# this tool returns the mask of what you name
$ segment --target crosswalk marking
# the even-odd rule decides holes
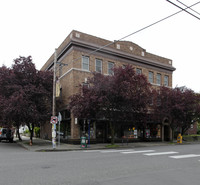
[[[200,155],[194,154],[185,154],[187,155],[183,155],[171,156],[168,157],[172,158],[177,159],[189,158],[196,157],[200,157]]]
[[[150,153],[144,154],[142,155],[153,156],[162,155],[175,154],[180,152],[168,151],[170,152],[164,152],[154,153]]]
[[[102,150],[85,150],[82,152],[90,152],[88,153],[92,152],[90,153],[95,152],[100,152]]]
[[[171,154],[175,154],[180,153],[175,151],[159,152],[155,152],[155,150],[142,150],[126,149],[121,149],[123,150],[117,149],[103,149],[99,150],[85,150],[81,152],[88,152],[93,153],[91,152],[96,153],[94,152],[105,154],[113,153],[128,154],[140,154],[140,153],[146,156],[153,156],[166,155],[170,155],[172,156],[167,156],[170,158],[177,159],[192,158],[196,157],[200,157],[200,154],[193,154],[177,155],[173,155]],[[200,160],[198,160],[199,161],[200,163]]]
[[[132,154],[143,153],[154,152],[156,150],[142,150],[140,151],[133,151],[121,152],[119,153],[126,154]]]
[[[131,149],[127,150],[109,150],[99,151],[102,153],[110,153],[121,152],[119,153],[123,152],[126,152],[135,151]]]

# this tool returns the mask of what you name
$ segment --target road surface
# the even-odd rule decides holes
[[[200,145],[196,144],[190,145],[179,145],[152,147],[147,147],[131,149],[115,150],[102,150],[80,151],[56,152],[32,152],[28,151],[14,143],[1,142],[0,145],[0,175],[1,173],[0,185],[81,185],[121,185],[123,184],[138,185],[197,185],[200,181]]]

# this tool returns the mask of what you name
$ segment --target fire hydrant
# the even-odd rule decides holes
[[[177,137],[177,143],[180,143],[181,145],[182,141],[182,137],[180,133],[179,133]]]

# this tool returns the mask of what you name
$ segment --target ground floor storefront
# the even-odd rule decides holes
[[[61,141],[68,143],[80,144],[80,137],[86,137],[90,143],[110,143],[111,139],[111,131],[109,123],[107,120],[94,120],[78,119],[71,116],[63,119],[60,125],[60,130],[62,134]],[[164,122],[151,122],[143,123],[125,122],[121,122],[114,123],[115,131],[115,136],[114,134],[115,142],[119,143],[124,142],[151,141],[168,141],[172,140],[172,131],[169,125],[166,121]],[[51,123],[47,123],[41,127],[41,137],[51,139]]]

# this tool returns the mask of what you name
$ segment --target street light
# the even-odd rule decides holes
[[[56,64],[59,63],[60,65],[64,65],[65,66],[69,64],[64,64],[60,62],[57,62],[57,49],[55,49],[54,55],[54,59],[53,74],[53,98],[52,113],[52,117],[56,117],[57,120],[56,111]],[[57,148],[56,147],[56,126],[57,122],[55,123],[53,123],[52,126],[52,139],[53,149]],[[60,123],[62,119],[61,114],[59,114],[59,129],[60,127]],[[60,143],[60,137],[59,139],[59,145]],[[60,129],[59,132],[60,134]]]

